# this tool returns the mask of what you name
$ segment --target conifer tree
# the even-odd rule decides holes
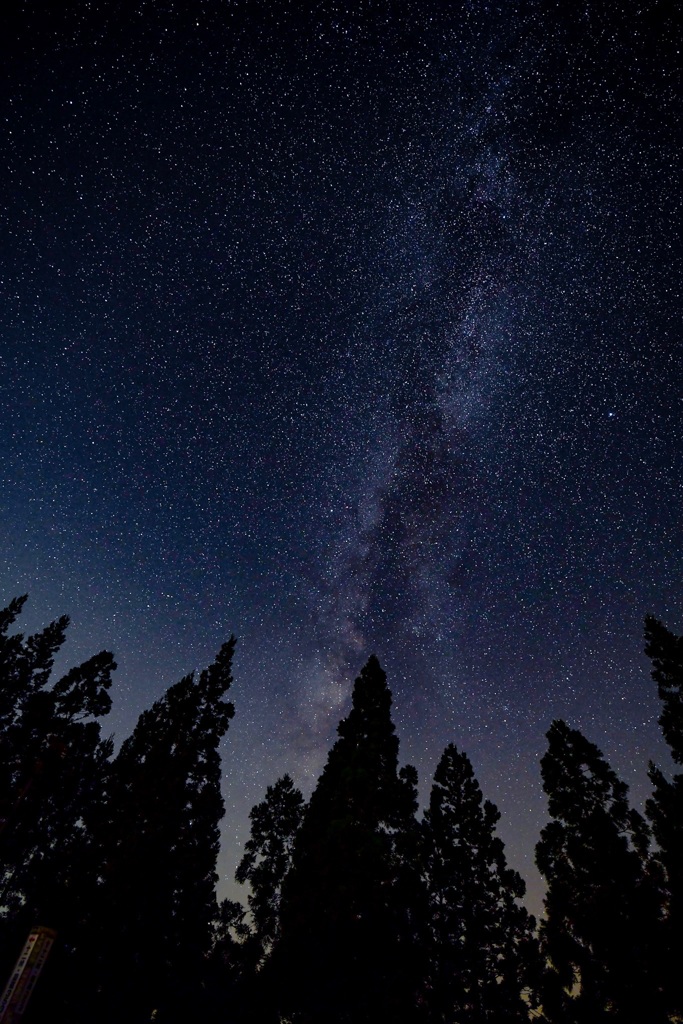
[[[94,875],[91,840],[85,821],[100,799],[111,748],[110,740],[101,740],[98,719],[109,711],[111,676],[116,667],[111,653],[104,651],[72,670],[49,686],[54,657],[64,641],[69,618],[60,618],[35,635],[7,634],[25,604],[26,597],[14,600],[0,615],[0,875],[2,916],[7,955],[15,956],[29,926],[38,922],[58,929],[60,942],[69,941],[78,914],[85,877]]]
[[[547,882],[546,917],[540,928],[541,950],[549,967],[543,991],[543,1008],[551,1022],[586,1022],[608,1020],[628,1024],[646,1020],[651,1024],[665,1020],[653,963],[658,912],[654,889],[646,868],[647,828],[642,818],[628,806],[626,785],[618,779],[597,747],[562,721],[554,721],[548,733],[549,747],[541,762],[543,782],[553,820],[543,829],[536,851],[537,864]]]
[[[219,744],[235,711],[224,698],[232,680],[231,667],[234,637],[222,647],[214,663],[196,678],[193,673],[174,685],[150,709],[142,713],[132,735],[123,744],[112,766],[105,813],[99,827],[103,859],[100,890],[93,896],[99,934],[89,972],[98,984],[90,1017],[102,1021],[148,1021],[153,1010],[159,1022],[187,1018],[187,1013],[196,1011],[202,967],[211,944],[211,928],[216,915],[215,886],[220,820],[225,810],[220,788]]]
[[[303,815],[304,799],[289,775],[285,774],[267,789],[264,801],[254,806],[250,812],[251,834],[236,872],[236,880],[242,884],[248,882],[251,890],[248,901],[253,923],[253,931],[258,947],[260,961],[270,951],[279,934],[282,884],[291,865],[293,845]]]
[[[680,970],[679,946],[683,932],[683,773],[675,773],[670,781],[655,764],[650,761],[649,776],[654,788],[652,796],[646,803],[646,810],[658,848],[652,860],[662,869],[664,914],[662,929],[662,947],[661,968],[666,1001],[671,1014],[683,1017],[683,975]],[[683,638],[672,633],[654,617],[648,616],[645,621],[646,654],[652,659],[652,673],[663,707],[659,722],[675,763],[683,765]]]
[[[318,1024],[340,1022],[411,1021],[417,1019],[418,956],[414,922],[422,893],[404,853],[417,829],[414,817],[416,802],[414,770],[398,772],[398,741],[391,718],[391,695],[378,660],[372,656],[355,682],[352,711],[338,726],[338,737],[310,800],[294,846],[293,864],[283,888],[280,938],[264,976],[278,990],[279,1010],[292,1019]]]
[[[526,888],[520,874],[507,867],[503,843],[494,833],[500,814],[492,802],[484,801],[468,757],[451,744],[446,747],[436,771],[429,806],[424,816],[425,858],[430,906],[430,953],[429,992],[430,1020],[439,1024],[483,1024],[487,1022],[528,1022],[529,1014],[528,989],[538,973],[538,953],[534,933],[534,920],[520,903]]]
[[[225,899],[218,904],[212,926],[211,947],[204,965],[203,997],[193,1016],[208,1024],[237,1024],[243,1021],[254,1024],[257,1019],[254,1007],[259,1000],[259,991],[255,984],[255,969],[261,950],[254,933],[246,919],[247,913],[241,902]]]

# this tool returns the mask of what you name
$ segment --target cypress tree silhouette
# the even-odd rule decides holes
[[[252,917],[254,937],[258,945],[260,961],[270,951],[279,934],[282,885],[291,865],[293,844],[303,816],[304,798],[286,773],[272,786],[268,786],[264,801],[254,806],[250,812],[251,834],[236,872],[236,880],[242,884],[248,882],[251,889],[248,902]]]
[[[86,877],[94,874],[91,838],[85,823],[93,806],[99,803],[112,741],[101,739],[98,718],[107,714],[112,704],[108,692],[116,665],[110,652],[102,651],[49,686],[54,657],[64,641],[69,618],[60,618],[32,637],[7,633],[27,599],[23,597],[14,600],[0,615],[0,865],[2,940],[5,947],[3,970],[8,967],[7,957],[15,957],[29,927],[37,922],[56,928],[60,945],[70,940],[81,909],[83,889]]]
[[[529,992],[539,973],[538,950],[534,934],[535,921],[519,902],[526,890],[521,875],[507,867],[503,843],[494,833],[500,814],[492,802],[484,801],[468,757],[451,744],[446,747],[436,771],[429,806],[424,816],[425,854],[430,905],[431,966],[429,980],[430,1021],[446,1024],[454,1020],[462,1024],[483,1024],[488,1021],[529,1022]]]
[[[103,858],[100,888],[94,896],[93,928],[99,929],[90,965],[83,963],[82,974],[95,978],[96,990],[92,995],[91,1018],[103,1021],[148,1021],[154,1010],[158,1021],[186,1019],[196,1013],[203,965],[211,944],[212,924],[216,916],[215,867],[219,844],[219,823],[225,809],[220,789],[220,758],[218,746],[235,711],[224,697],[232,682],[231,666],[235,642],[233,638],[222,647],[213,664],[196,678],[191,674],[170,688],[150,709],[142,713],[132,735],[125,741],[113,763],[104,813],[98,827]]]
[[[679,946],[683,932],[683,773],[674,774],[670,781],[654,763],[650,762],[649,776],[654,788],[652,796],[646,803],[646,810],[658,848],[652,858],[663,873],[664,920],[662,927],[662,948],[661,967],[666,1003],[671,1015],[683,1017],[683,975],[680,970]],[[659,722],[675,763],[683,765],[683,638],[672,633],[651,615],[645,619],[646,654],[652,659],[652,676],[658,687],[658,693],[663,706]]]
[[[398,771],[398,741],[391,718],[391,695],[378,660],[372,655],[354,685],[352,711],[338,726],[338,737],[307,808],[294,848],[292,868],[283,886],[280,939],[262,977],[274,986],[283,1015],[307,1022],[413,1021],[417,1017],[418,961],[414,916],[421,892],[404,854],[417,830],[414,770]]]
[[[619,780],[597,747],[562,721],[554,721],[548,733],[549,747],[541,762],[543,782],[553,820],[543,829],[536,851],[537,865],[547,881],[546,916],[540,927],[541,949],[549,966],[543,992],[543,1008],[551,1022],[612,1020],[616,1022],[665,1021],[653,963],[657,931],[658,909],[655,888],[646,868],[647,828],[643,819],[627,805],[627,785]]]

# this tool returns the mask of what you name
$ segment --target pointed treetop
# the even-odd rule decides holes
[[[358,739],[365,739],[368,727],[374,723],[375,727],[381,725],[382,730],[393,734],[395,729],[390,717],[392,697],[386,681],[386,674],[381,667],[377,657],[372,654],[355,681],[352,696],[352,709],[347,717],[340,722],[337,730],[340,737],[348,739],[356,735]]]
[[[533,936],[534,920],[519,902],[526,892],[522,877],[507,865],[503,842],[495,833],[500,814],[494,804],[484,799],[468,756],[451,743],[445,749],[436,770],[429,805],[423,819],[426,874],[429,895],[431,958],[430,997],[440,1009],[438,1020],[503,1020],[520,1024],[528,1019],[529,1006],[524,995],[530,971],[536,967],[536,948]]]
[[[628,788],[617,776],[605,759],[597,746],[591,742],[578,730],[570,728],[563,720],[554,720],[546,735],[549,743],[547,751],[541,759],[541,769],[544,787],[549,799],[549,808],[551,815],[568,821],[578,818],[582,819],[586,813],[600,810],[607,801],[624,814],[628,813],[626,800]]]

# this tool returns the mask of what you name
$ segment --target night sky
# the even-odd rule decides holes
[[[422,2],[139,2],[15,5],[2,27],[3,95],[0,387],[0,603],[29,592],[23,628],[38,628],[63,612],[73,617],[63,667],[105,647],[116,654],[115,708],[104,727],[124,739],[140,712],[189,669],[206,665],[231,632],[239,638],[233,692],[236,715],[224,744],[226,811],[220,893],[228,892],[253,805],[284,770],[310,793],[363,662],[375,651],[388,674],[403,759],[417,765],[424,799],[442,748],[451,741],[469,753],[485,794],[499,805],[509,858],[531,885],[530,907],[541,906],[532,850],[546,816],[538,763],[551,719],[562,716],[600,746],[642,804],[649,756],[667,764],[657,725],[658,703],[642,648],[642,619],[650,611],[683,632],[683,422],[680,330],[679,37],[664,3]]]

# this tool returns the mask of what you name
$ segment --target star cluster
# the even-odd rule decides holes
[[[642,617],[651,610],[677,629],[681,623],[681,365],[677,300],[680,283],[676,27],[659,5],[516,3],[155,3],[140,1],[98,9],[87,1],[49,12],[19,4],[2,40],[10,81],[4,105],[2,260],[2,590],[32,595],[29,629],[67,611],[73,618],[67,661],[106,645],[119,661],[113,721],[119,739],[171,681],[208,660],[231,631],[239,635],[234,720],[225,745],[226,822],[221,885],[227,886],[244,838],[249,808],[285,769],[308,789],[319,771],[357,670],[374,650],[388,671],[403,756],[417,764],[425,792],[440,752],[452,740],[469,752],[486,794],[500,805],[511,860],[532,884],[531,904],[539,906],[532,848],[545,815],[537,763],[551,719],[562,715],[602,747],[642,801],[648,757],[662,758],[655,697],[640,650]]]

